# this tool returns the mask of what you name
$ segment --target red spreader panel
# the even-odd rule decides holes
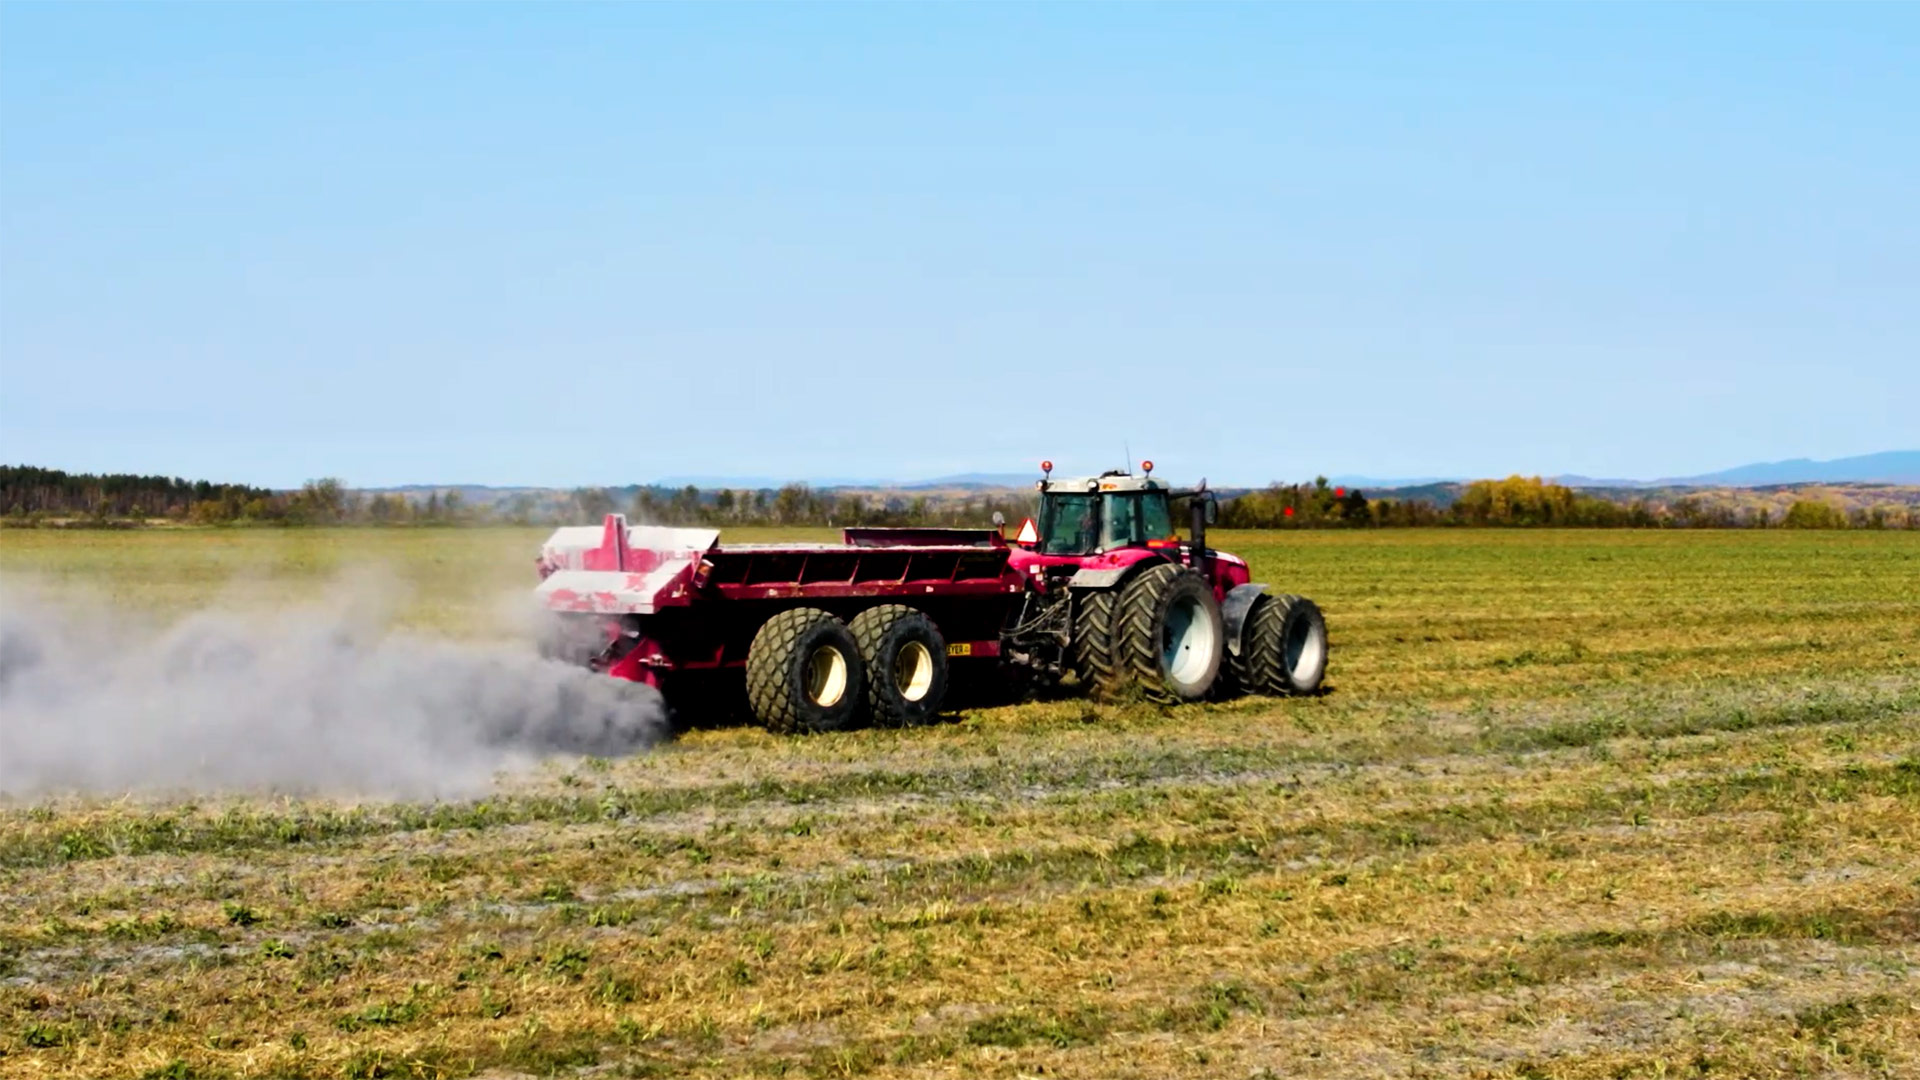
[[[767,599],[984,595],[1020,592],[1023,586],[1020,576],[1008,568],[1008,548],[991,546],[813,546],[769,545],[714,548],[704,555],[698,584],[729,599]]]

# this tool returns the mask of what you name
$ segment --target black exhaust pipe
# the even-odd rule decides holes
[[[1190,496],[1190,565],[1212,584],[1211,568],[1206,543],[1207,496],[1204,480],[1199,488]]]

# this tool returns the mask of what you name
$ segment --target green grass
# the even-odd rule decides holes
[[[1869,533],[1444,531],[1216,535],[1253,562],[1256,578],[1319,600],[1335,645],[1326,696],[1171,708],[1067,700],[969,712],[934,728],[787,739],[740,727],[691,731],[655,753],[617,761],[557,761],[481,800],[426,805],[206,797],[191,804],[74,798],[0,805],[0,1074],[27,1076],[1330,1076],[1904,1076],[1920,1065],[1920,536]],[[176,531],[137,533],[0,532],[0,574],[161,619],[208,602],[278,607],[320,595],[341,572],[377,572],[408,590],[400,623],[459,637],[502,635],[499,599],[527,587],[540,530]]]

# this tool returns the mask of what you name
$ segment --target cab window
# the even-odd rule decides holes
[[[1043,504],[1040,528],[1042,539],[1040,550],[1042,554],[1061,555],[1089,554],[1097,550],[1100,540],[1100,505],[1098,496],[1091,494],[1059,494],[1047,496]]]
[[[1141,497],[1141,509],[1143,540],[1166,539],[1175,537],[1168,501],[1164,493],[1151,493]]]
[[[1161,491],[1140,493],[1118,493],[1105,496],[1105,515],[1106,527],[1103,548],[1114,548],[1144,545],[1148,540],[1165,539],[1173,535],[1167,499]]]

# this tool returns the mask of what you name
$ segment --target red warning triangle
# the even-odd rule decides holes
[[[1035,523],[1032,518],[1028,518],[1023,523],[1015,538],[1016,543],[1027,544],[1037,543],[1039,539]]]

